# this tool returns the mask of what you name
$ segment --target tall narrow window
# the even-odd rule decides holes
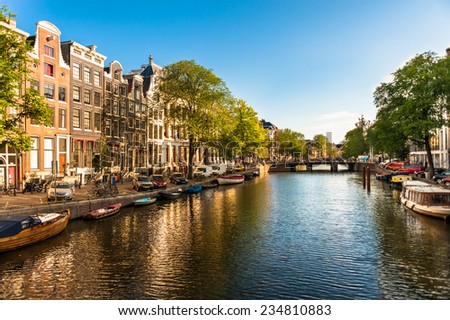
[[[73,101],[76,102],[81,102],[81,88],[77,86],[74,86],[72,90],[73,94]]]
[[[59,87],[58,90],[58,100],[64,102],[66,101],[66,88],[64,87]]]
[[[84,67],[84,82],[87,83],[91,83],[90,75],[91,73],[91,69],[88,67]]]
[[[89,130],[91,129],[91,112],[89,111],[84,111],[84,129]]]
[[[50,99],[54,99],[54,84],[46,83],[44,85],[44,94],[46,98]]]
[[[45,62],[44,63],[44,74],[51,77],[54,77],[54,68],[53,64],[52,64]]]
[[[66,109],[62,108],[60,108],[59,111],[58,122],[59,128],[66,128]]]
[[[98,92],[94,92],[94,106],[98,107],[102,106],[100,105],[101,101],[101,94]]]
[[[85,104],[89,104],[90,106],[91,102],[91,90],[89,90],[85,89],[84,92],[83,101]]]
[[[44,138],[44,168],[47,169],[51,169],[52,167],[53,156],[54,144],[54,139],[52,138]]]
[[[110,136],[111,134],[111,129],[110,120],[106,120],[105,123],[105,134],[106,136]]]
[[[80,109],[73,109],[73,127],[76,128],[81,128],[80,124],[81,118],[80,120],[81,114],[81,113]]]
[[[100,71],[94,71],[94,85],[96,86],[100,86],[100,82],[101,80],[100,75]]]
[[[31,88],[32,88],[37,91],[39,92],[40,90],[40,84],[39,80],[33,79],[31,81]]]
[[[79,63],[73,63],[73,78],[76,80],[80,80],[81,78],[81,64]]]
[[[95,113],[94,116],[94,130],[97,131],[101,131],[101,114],[99,113]]]
[[[33,170],[39,169],[39,138],[37,137],[31,137],[31,141],[30,160],[30,169],[35,169]]]
[[[55,127],[55,108],[52,106],[47,106],[50,110],[51,108],[52,114],[50,127]]]

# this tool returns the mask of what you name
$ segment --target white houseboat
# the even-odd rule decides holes
[[[412,181],[403,181],[403,188],[400,197],[401,204],[413,211],[421,214],[444,219],[445,220],[449,219],[450,215],[450,189],[445,189],[439,186],[426,183],[425,182],[412,180]]]

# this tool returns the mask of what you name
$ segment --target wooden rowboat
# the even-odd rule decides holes
[[[203,189],[215,188],[219,186],[219,184],[217,183],[210,183],[202,185]]]
[[[116,204],[104,207],[91,211],[83,216],[84,219],[100,219],[108,217],[113,215],[117,213],[120,209],[122,205],[120,202]]]
[[[63,231],[66,227],[70,217],[70,211],[69,209],[60,212],[48,213],[40,213],[35,215],[25,216],[12,216],[0,218],[0,252],[9,251],[38,242],[45,240],[58,234]]]
[[[217,178],[217,182],[221,185],[236,184],[241,183],[243,182],[245,178],[244,175],[227,175],[229,176],[225,176],[219,177]]]
[[[139,199],[134,201],[134,205],[137,206],[143,206],[152,204],[156,202],[157,200],[157,198],[151,198],[147,197],[145,198]]]
[[[180,197],[181,193],[181,191],[162,191],[164,192],[159,192],[159,195],[161,199],[170,200],[176,199],[176,198]]]

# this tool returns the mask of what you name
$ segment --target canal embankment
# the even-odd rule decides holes
[[[65,209],[69,209],[71,213],[71,220],[79,218],[90,211],[118,203],[121,203],[123,207],[133,205],[134,201],[146,197],[157,197],[160,191],[183,191],[193,185],[202,185],[209,184],[214,181],[217,177],[212,177],[197,181],[191,181],[187,184],[179,185],[169,184],[167,188],[161,189],[154,189],[150,191],[142,192],[138,192],[133,189],[131,181],[123,181],[117,184],[118,190],[118,194],[104,197],[93,197],[89,191],[93,185],[87,185],[75,190],[74,199],[69,201],[53,202],[55,201],[47,201],[47,195],[45,192],[37,193],[17,193],[14,197],[13,195],[0,197],[0,216],[10,216],[29,215],[39,213],[57,212]],[[264,175],[268,170],[268,166],[259,166],[260,174]],[[252,172],[256,169],[253,168],[247,172]]]

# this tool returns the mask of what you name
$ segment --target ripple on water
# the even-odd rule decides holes
[[[11,253],[2,254],[0,265],[0,298],[5,299],[383,299],[450,299],[450,227],[441,222],[404,212],[398,204],[396,191],[374,181],[370,195],[362,189],[360,176],[356,174],[305,173],[272,175],[236,186],[206,190],[196,196],[187,196],[172,202],[164,202],[143,208],[124,208],[119,215],[100,221],[73,220],[64,234],[43,243]]]

